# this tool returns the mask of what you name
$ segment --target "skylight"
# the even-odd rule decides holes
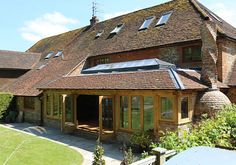
[[[118,34],[124,25],[125,24],[121,24],[117,25],[115,29],[110,32],[110,34]]]
[[[153,16],[146,18],[147,19],[143,22],[142,26],[138,29],[140,30],[144,30],[148,28],[151,24],[154,19],[154,16]]]
[[[45,58],[45,59],[49,59],[54,53],[53,51],[50,51]]]
[[[55,54],[54,58],[59,57],[63,55],[63,51],[58,51],[56,55]]]
[[[168,13],[164,13],[159,20],[156,25],[156,26],[160,26],[166,24],[170,17],[172,13],[173,12],[166,12]]]
[[[100,36],[102,35],[104,31],[101,31],[97,32],[95,39],[96,38],[102,37]]]
[[[158,59],[146,59],[142,60],[139,60],[122,62],[105,64],[100,64],[96,66],[82,70],[82,73],[85,74],[102,73],[121,72],[137,71],[146,70],[153,70],[171,68],[175,68],[175,65]]]

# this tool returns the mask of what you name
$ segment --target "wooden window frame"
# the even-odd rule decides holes
[[[46,95],[45,104],[46,104],[45,109],[45,114],[48,119],[52,119],[57,120],[61,119],[62,115],[63,114],[61,114],[60,113],[59,108],[61,105],[61,112],[62,113],[62,105],[62,101],[59,100],[62,98],[60,94],[46,94],[45,97]],[[56,116],[53,115],[54,110],[55,96],[56,95],[58,95],[59,98],[57,107],[58,111],[58,115]],[[47,103],[47,99],[49,99],[50,113],[50,115],[47,114],[47,110],[48,106]]]
[[[202,61],[202,57],[200,60],[192,60],[192,54],[191,56],[191,60],[186,60],[185,57],[184,53],[184,49],[191,48],[191,49],[196,48],[200,48],[201,51],[201,45],[190,45],[188,46],[182,47],[182,63],[190,63],[201,62]],[[201,54],[200,55],[201,57]]]
[[[168,122],[175,122],[176,118],[176,112],[175,114],[176,110],[175,99],[173,95],[161,95],[160,94],[158,103],[159,107],[158,112],[159,121],[163,122],[161,121]],[[164,97],[169,98],[172,102],[172,108],[173,112],[172,119],[163,119],[161,113],[161,98]]]
[[[130,95],[118,95],[119,99],[119,101],[122,96],[127,96],[128,98],[128,128],[122,128],[121,125],[120,118],[121,118],[120,114],[121,110],[120,101],[119,102],[118,111],[119,109],[118,116],[118,130],[125,132],[132,133],[138,131],[144,131],[144,97],[152,97],[153,99],[153,111],[154,115],[156,115],[155,105],[155,101],[156,97],[155,95],[138,95],[132,94]],[[140,130],[138,129],[132,129],[132,97],[140,97],[140,121],[141,125],[140,126]],[[154,118],[154,124],[153,122],[154,129],[155,131],[155,117]]]
[[[192,98],[193,100],[192,95],[185,95],[187,94],[179,96],[179,104],[178,119],[178,124],[182,124],[191,122],[192,120],[193,109],[192,100]],[[182,107],[181,107],[182,105],[181,104],[182,98],[188,98],[188,118],[182,118],[181,113]]]

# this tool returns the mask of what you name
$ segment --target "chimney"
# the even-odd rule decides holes
[[[99,21],[99,19],[95,16],[93,16],[91,20],[90,18],[90,26],[92,27],[96,25]]]
[[[218,49],[216,41],[217,37],[217,27],[215,23],[209,20],[205,20],[207,21],[204,21],[201,27],[202,48],[202,63],[201,80],[211,87],[211,89],[217,89],[217,79],[218,81],[217,74],[218,76],[217,69]]]

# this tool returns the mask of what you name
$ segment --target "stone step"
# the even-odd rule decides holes
[[[76,129],[73,134],[73,135],[85,138],[87,139],[96,140],[98,139],[98,133],[84,130],[80,129]]]

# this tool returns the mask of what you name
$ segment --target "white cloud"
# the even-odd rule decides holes
[[[75,24],[79,22],[75,19],[69,18],[58,12],[54,12],[52,13],[47,13],[33,20],[25,22],[23,27],[21,28],[20,29],[21,34],[24,39],[35,42],[43,38],[59,34],[70,30],[69,29],[67,26],[70,24]]]
[[[211,7],[213,11],[223,19],[229,23],[236,27],[236,10],[230,7],[231,6],[226,6],[225,4],[221,3],[216,3],[211,5],[213,6]]]

